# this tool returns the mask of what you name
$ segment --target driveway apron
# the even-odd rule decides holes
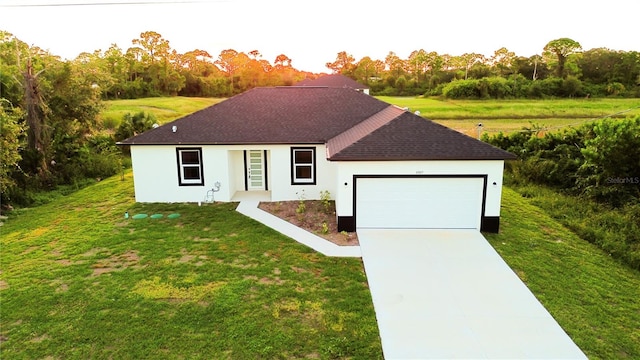
[[[478,230],[472,230],[357,229],[365,269],[371,291],[382,343],[385,360],[398,359],[587,359],[583,353],[491,246]]]

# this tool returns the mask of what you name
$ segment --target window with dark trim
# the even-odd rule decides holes
[[[315,149],[314,147],[293,147],[291,150],[292,184],[316,184],[316,172]]]
[[[202,156],[202,148],[176,148],[177,157],[178,173],[180,187],[181,186],[203,186],[204,184]]]

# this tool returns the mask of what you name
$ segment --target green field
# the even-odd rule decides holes
[[[568,99],[546,100],[445,100],[431,98],[401,97],[387,97],[381,96],[377,99],[402,107],[408,107],[410,111],[420,111],[422,115],[428,118],[440,120],[447,119],[465,119],[469,118],[486,119],[521,119],[534,118],[538,119],[551,118],[587,118],[609,116],[625,110],[636,108],[632,111],[618,116],[640,115],[640,99]]]
[[[1,307],[0,345],[3,359],[130,359],[151,358],[174,359],[382,359],[381,346],[372,303],[361,259],[327,258],[234,211],[235,203],[198,205],[180,204],[135,204],[133,194],[133,179],[129,170],[122,179],[118,175],[36,208],[14,210],[2,228],[0,288]],[[501,233],[486,235],[489,241],[590,359],[640,359],[640,274],[618,263],[593,245],[579,238],[512,189],[504,188]],[[125,219],[124,214],[163,214],[161,219]],[[171,213],[181,214],[176,220],[167,217]]]
[[[640,99],[570,99],[548,100],[443,100],[431,98],[399,97],[387,97],[381,96],[377,99],[402,107],[407,107],[411,112],[420,111],[421,116],[425,117],[473,137],[478,137],[478,123],[482,123],[481,133],[495,134],[501,131],[507,133],[520,130],[524,127],[530,128],[534,126],[543,128],[547,131],[554,131],[571,126],[578,126],[588,121],[603,117],[626,117],[640,114]],[[224,100],[219,98],[163,97],[126,100],[105,101],[106,107],[101,116],[108,128],[115,128],[126,113],[136,113],[142,111],[154,114],[160,125]]]
[[[100,116],[102,120],[109,128],[116,128],[124,115],[128,113],[133,114],[140,112],[144,112],[153,114],[159,124],[163,124],[217,103],[225,99],[215,98],[172,97],[159,97],[155,98],[147,98],[105,101],[105,107]]]
[[[640,99],[573,99],[539,100],[445,100],[430,98],[402,97],[385,97],[381,96],[377,99],[408,109],[413,112],[419,111],[420,115],[474,137],[478,134],[478,124],[483,123],[482,132],[493,134],[501,131],[507,133],[520,130],[524,127],[540,126],[548,131],[554,131],[571,126],[578,126],[588,121],[604,117],[623,117],[640,115]]]

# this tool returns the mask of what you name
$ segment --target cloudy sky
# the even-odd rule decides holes
[[[601,47],[617,50],[640,51],[640,31],[638,27],[640,2],[633,0],[609,0],[605,1],[543,0],[528,1],[510,0],[395,0],[391,1],[367,0],[32,0],[0,0],[0,30],[8,31],[26,43],[43,48],[66,59],[73,59],[80,53],[106,49],[114,43],[124,50],[131,46],[131,41],[145,31],[156,31],[169,41],[172,48],[181,53],[197,49],[207,50],[214,57],[227,48],[243,52],[257,50],[272,64],[278,54],[288,55],[296,69],[317,72],[328,72],[325,63],[334,61],[338,52],[345,51],[359,60],[366,55],[382,61],[391,50],[402,58],[408,58],[412,51],[421,49],[452,55],[473,52],[491,56],[495,50],[505,47],[520,56],[530,56],[541,52],[546,43],[554,39],[567,37],[579,42],[585,50]]]

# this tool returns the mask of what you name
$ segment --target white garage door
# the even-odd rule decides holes
[[[443,178],[421,177],[403,177],[399,178],[358,178],[356,184],[356,228],[383,228],[448,229],[480,229],[484,179],[477,177],[469,178],[463,177]]]

